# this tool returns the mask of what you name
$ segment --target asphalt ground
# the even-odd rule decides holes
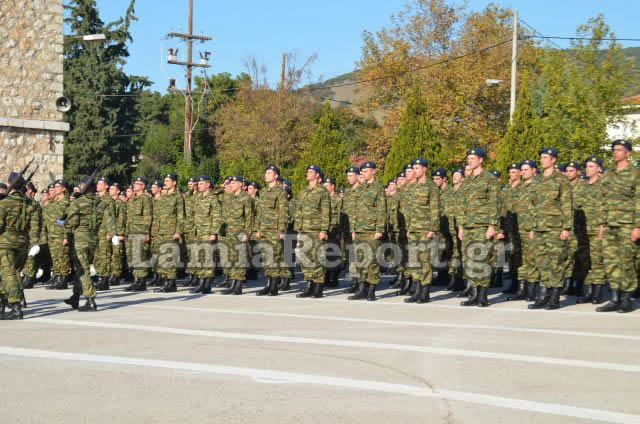
[[[390,289],[379,290],[377,302],[349,301],[341,289],[328,289],[323,299],[296,299],[303,283],[292,283],[292,290],[277,297],[255,297],[263,282],[249,282],[242,296],[222,296],[217,288],[212,295],[191,295],[185,287],[171,294],[123,292],[123,285],[98,294],[96,313],[78,313],[62,302],[72,291],[50,291],[40,287],[26,291],[29,303],[23,321],[0,321],[0,395],[4,422],[31,423],[156,423],[227,422],[240,423],[327,422],[372,423],[406,422],[453,423],[564,423],[591,422],[640,423],[640,313],[595,313],[595,305],[575,305],[575,298],[562,299],[563,308],[555,311],[528,311],[526,302],[507,302],[497,289],[491,289],[489,308],[460,307],[460,300],[439,286],[433,289],[431,304],[407,304]]]

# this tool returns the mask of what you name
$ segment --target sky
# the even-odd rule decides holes
[[[362,31],[367,30],[373,32],[389,24],[391,15],[403,9],[406,0],[326,0],[321,2],[306,0],[248,0],[240,1],[194,0],[194,34],[212,36],[212,41],[194,46],[194,58],[199,58],[198,51],[212,51],[208,75],[227,71],[234,77],[245,70],[244,60],[251,55],[266,65],[269,84],[275,86],[278,80],[282,52],[295,51],[300,61],[315,53],[319,56],[312,69],[314,81],[324,80],[353,70],[361,55]],[[174,39],[166,39],[166,32],[187,32],[187,0],[136,0],[135,8],[138,19],[131,27],[133,42],[129,47],[130,55],[125,69],[130,74],[148,76],[154,83],[152,89],[165,93],[169,77],[176,77],[179,83],[185,79],[183,67],[166,64],[168,47],[179,47],[179,57],[183,58],[187,46]],[[517,8],[520,18],[547,36],[573,36],[577,26],[600,13],[618,38],[640,38],[638,19],[640,15],[640,1],[614,0],[513,0],[493,2],[502,6]],[[96,0],[102,21],[109,22],[123,15],[130,0]],[[486,7],[488,1],[468,0],[470,10],[480,11]],[[625,47],[640,46],[640,42],[622,42]],[[568,41],[555,41],[562,46],[568,46]]]

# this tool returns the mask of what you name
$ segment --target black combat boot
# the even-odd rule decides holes
[[[461,302],[461,306],[474,306],[478,305],[479,301],[479,297],[480,291],[477,287],[471,287],[469,294],[469,299],[465,301]]]
[[[527,295],[529,283],[525,280],[520,280],[519,282],[518,280],[517,292],[513,295],[515,296],[508,297],[507,300],[516,301],[525,300],[527,299]]]
[[[549,301],[545,307],[546,310],[552,310],[559,309],[560,307],[560,295],[561,289],[557,287],[555,287],[551,289],[551,292],[549,300]]]
[[[271,286],[274,279],[273,277],[269,276],[266,281],[264,288],[257,292],[256,293],[257,296],[264,296],[269,294],[270,292]]]
[[[4,320],[5,316],[6,308],[8,307],[8,303],[6,298],[1,298],[0,301],[0,320]]]
[[[503,277],[503,272],[502,268],[498,268],[494,269],[490,283],[490,287],[493,288],[499,288],[503,286],[503,282],[502,275]]]
[[[572,277],[568,277],[563,279],[563,286],[561,292],[562,295],[573,295],[574,293],[574,281]]]
[[[58,276],[56,281],[55,290],[64,290],[68,289],[68,286],[69,276]]]
[[[74,309],[78,309],[79,305],[80,294],[73,294],[73,295],[69,297],[70,298],[64,300],[64,303],[70,306]]]
[[[377,285],[375,284],[370,284],[368,288],[367,293],[366,300],[369,301],[375,301],[376,299],[376,289]]]
[[[202,294],[211,294],[212,292],[212,281],[213,277],[205,277],[207,278],[202,278],[202,288],[200,292]]]
[[[193,294],[202,293],[204,286],[205,282],[205,278],[202,278],[196,277],[198,284],[197,286],[190,289],[189,292]]]
[[[356,293],[359,287],[359,283],[357,278],[353,278],[352,281],[351,286],[345,289],[344,293],[347,294],[352,293]]]
[[[408,291],[407,291],[406,295],[412,296],[417,293],[417,292],[420,288],[421,284],[418,282],[414,282],[412,281]]]
[[[112,286],[116,286],[120,284],[120,277],[113,275],[111,275],[109,279],[109,285]]]
[[[518,292],[519,286],[519,281],[515,279],[512,279],[510,284],[508,288],[502,291],[503,294],[514,294]]]
[[[431,285],[421,286],[421,292],[420,290],[418,298],[416,301],[417,304],[420,304],[429,303],[431,299],[430,298],[430,291]]]
[[[466,280],[464,281],[465,285],[464,289],[457,294],[456,295],[457,298],[460,298],[469,297],[472,289],[471,284],[468,280]]]
[[[633,292],[622,292],[621,295],[621,300],[619,310],[618,308],[618,313],[627,313],[632,312],[633,308],[633,302],[632,298]]]
[[[164,283],[162,287],[158,289],[155,290],[155,292],[164,293],[168,293],[177,292],[177,288],[175,279],[167,279],[163,278],[162,280]]]
[[[270,284],[268,296],[278,296],[278,292],[280,284],[280,280],[282,280],[282,278],[276,277],[272,277],[271,282],[271,286]]]
[[[280,280],[279,284],[278,282],[278,289],[282,291],[288,291],[291,289],[290,286],[290,278],[288,277],[282,277]]]
[[[590,284],[586,284],[584,287],[584,295],[576,299],[576,304],[587,303],[591,303],[593,299],[594,290],[594,286]]]
[[[314,284],[314,287],[312,292],[311,293],[311,297],[316,298],[322,298],[323,296],[323,284]]]
[[[236,284],[237,284],[236,280],[229,280],[230,286],[221,292],[222,295],[230,295],[234,292]]]
[[[539,282],[530,282],[528,287],[527,296],[527,301],[535,301],[536,299],[536,295],[537,289],[539,285]]]
[[[101,276],[97,285],[96,286],[96,290],[99,291],[103,291],[108,290],[110,289],[109,282],[109,278],[105,276]]]
[[[357,292],[352,296],[348,296],[348,300],[361,300],[366,298],[367,296],[370,284],[367,282],[361,282],[359,285]]]
[[[478,287],[478,304],[476,304],[480,307],[488,307],[489,305],[488,299],[487,296],[488,292],[488,288],[486,287]]]
[[[56,275],[52,272],[50,275],[50,279],[47,282],[43,283],[47,286],[52,286],[54,283],[56,279]]]
[[[611,312],[616,311],[620,308],[621,302],[620,289],[615,289],[617,290],[612,290],[612,296],[610,301],[604,305],[596,309],[597,312]]]
[[[144,278],[136,277],[134,277],[134,281],[135,282],[123,290],[133,292],[145,291],[147,290],[146,283]]]
[[[179,282],[177,282],[177,286],[180,287],[190,287],[190,286],[193,281],[194,275],[192,274],[186,274],[187,278],[182,280]]]
[[[528,309],[540,309],[545,307],[548,303],[550,299],[550,290],[546,287],[541,287],[540,293],[539,294],[534,304],[532,304],[528,305]]]
[[[401,289],[404,285],[404,280],[405,280],[403,271],[400,271],[396,276],[390,288],[393,289]]]
[[[217,283],[216,288],[229,288],[231,287],[233,283],[232,280],[229,279],[227,275],[224,275],[224,277],[222,281],[218,284]]]
[[[80,312],[93,312],[97,311],[97,306],[95,302],[95,298],[86,298],[86,303],[78,308],[79,313]]]
[[[18,320],[23,319],[23,314],[20,302],[15,302],[17,303],[12,303],[8,305],[10,309],[9,311],[4,314],[4,320]]]
[[[32,289],[36,280],[34,277],[29,277],[31,276],[24,275],[23,277],[22,284],[22,288],[25,289]]]
[[[405,299],[404,300],[405,303],[415,303],[420,297],[425,286],[419,285],[418,285],[417,289],[409,298]]]
[[[602,284],[596,284],[598,285],[593,285],[593,296],[591,302],[593,304],[601,304],[602,302],[602,292],[604,285]]]
[[[449,278],[449,282],[446,288],[446,291],[453,291],[456,285],[457,280],[457,276],[455,272],[454,272],[450,274]]]
[[[412,285],[412,277],[405,277],[403,286],[402,287],[397,293],[397,295],[403,296],[408,294],[412,294],[410,292]]]
[[[309,281],[307,281],[307,287],[300,293],[296,294],[296,298],[307,298],[311,296],[315,289],[314,284],[313,282]]]
[[[242,295],[243,291],[242,289],[243,285],[246,281],[244,280],[236,280],[236,282],[234,286],[232,288],[233,290],[231,294],[234,295]]]

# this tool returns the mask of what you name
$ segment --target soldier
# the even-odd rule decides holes
[[[247,185],[247,193],[255,202],[259,196],[259,192],[261,188],[260,184],[256,182],[250,181]]]
[[[197,185],[198,195],[192,196],[192,211],[194,215],[193,224],[193,231],[190,239],[191,243],[187,246],[190,256],[197,266],[189,264],[189,268],[195,272],[196,286],[190,290],[190,293],[210,294],[215,270],[213,249],[202,248],[194,249],[196,243],[214,246],[218,242],[222,224],[222,204],[221,199],[222,189],[212,193],[210,176],[200,176]]]
[[[166,194],[162,196],[154,206],[154,217],[160,221],[157,227],[157,243],[159,256],[158,258],[157,269],[159,276],[159,285],[163,284],[154,292],[168,293],[177,291],[176,283],[178,262],[180,257],[180,243],[184,232],[185,212],[184,200],[181,194],[177,190],[177,185],[178,177],[176,173],[165,174],[163,190],[166,190]]]
[[[602,302],[602,290],[605,284],[605,279],[603,263],[602,241],[599,237],[599,227],[601,219],[600,212],[600,200],[604,195],[602,191],[602,184],[598,172],[602,164],[602,160],[595,156],[590,156],[585,162],[585,174],[588,178],[587,183],[576,185],[573,194],[573,203],[575,212],[574,219],[575,233],[578,245],[578,252],[586,252],[586,258],[581,258],[581,262],[585,268],[586,273],[584,281],[584,295],[577,299],[575,303],[587,303],[598,304]]]
[[[23,275],[21,286],[24,290],[25,288],[29,289],[32,288],[36,280],[36,275],[39,267],[44,268],[45,257],[44,259],[46,240],[44,238],[39,240],[30,240],[31,245],[36,245],[40,246],[40,250],[38,254],[33,256],[27,256],[21,271]],[[25,196],[32,201],[31,203],[36,209],[40,227],[42,227],[42,207],[34,200],[37,191],[34,185],[30,180],[25,185]],[[42,232],[39,233],[42,237]]]
[[[106,226],[101,225],[97,237],[97,244],[95,248],[93,263],[98,281],[96,285],[96,290],[100,291],[109,289],[109,284],[111,272],[112,240],[115,233],[108,233]],[[106,177],[98,177],[96,184],[96,192],[99,203],[98,213],[102,214],[101,220],[107,221],[106,215],[109,215],[113,220],[115,213],[115,202],[109,193],[110,180]]]
[[[307,286],[302,293],[297,294],[296,297],[303,298],[312,297],[319,298],[323,296],[324,271],[322,257],[320,257],[321,249],[328,238],[328,233],[330,226],[330,203],[328,191],[318,180],[322,169],[315,165],[308,165],[306,173],[307,186],[298,196],[296,208],[294,228],[298,233],[298,242],[302,241],[302,248],[298,247],[300,254],[306,253],[305,257],[300,259],[300,264]]]
[[[288,223],[284,241],[285,239],[286,246],[295,246],[296,240],[294,228],[294,219],[296,207],[296,200],[293,195],[289,180],[284,179],[282,186],[286,193],[289,206],[288,207]],[[294,264],[290,267],[283,267],[281,270],[281,277],[278,288],[280,290],[290,290],[290,283],[294,276],[295,262],[295,257],[285,257],[285,264]]]
[[[501,208],[500,217],[501,227],[500,231],[505,241],[511,244],[511,249],[508,258],[510,278],[510,286],[501,292],[504,294],[513,294],[517,293],[519,288],[518,269],[521,265],[522,261],[522,242],[519,236],[518,216],[515,211],[519,193],[522,186],[521,177],[521,165],[518,161],[507,166],[509,184],[501,190]]]
[[[573,218],[570,188],[567,179],[554,168],[558,153],[556,148],[542,148],[540,152],[540,163],[543,170],[537,182],[532,188],[533,192],[531,197],[532,201],[531,207],[534,221],[534,230],[530,232],[529,238],[535,241],[537,251],[536,256],[537,267],[541,278],[541,290],[535,303],[528,305],[529,309],[537,309],[544,308],[548,310],[559,309],[559,298],[563,283],[563,271],[567,253],[567,241],[573,226]]]
[[[184,197],[185,207],[184,242],[185,250],[184,248],[183,255],[186,265],[185,273],[188,278],[178,286],[186,287],[190,286],[194,287],[199,286],[198,281],[198,269],[190,266],[191,262],[196,263],[196,258],[191,259],[189,245],[195,241],[195,207],[197,202],[197,198],[200,192],[199,183],[200,177],[190,177],[187,183],[187,190]],[[211,184],[210,177],[204,176],[208,178],[208,190],[211,191]]]
[[[397,174],[395,179],[396,183],[396,191],[388,200],[388,208],[390,212],[389,222],[390,226],[389,240],[397,246],[398,257],[393,256],[396,276],[390,284],[390,288],[395,289],[401,289],[405,283],[403,263],[404,263],[404,252],[403,247],[406,247],[406,234],[406,226],[400,210],[406,180],[404,169]]]
[[[125,202],[121,199],[122,187],[121,183],[113,182],[109,188],[109,194],[114,201],[113,212],[113,217],[115,221],[116,234],[120,243],[111,246],[110,277],[107,286],[120,284],[120,280],[123,275],[123,266],[125,259],[124,245],[126,225],[126,210],[127,206]]]
[[[221,186],[222,188],[221,201],[223,213],[224,213],[224,206],[233,196],[231,192],[231,181],[233,177],[227,176],[224,180]],[[224,277],[222,281],[215,287],[219,288],[232,288],[232,283],[228,276],[229,266],[222,266],[222,270]],[[219,238],[219,243],[223,246],[222,233]],[[222,232],[224,229],[224,221],[223,226]]]
[[[158,269],[158,253],[160,239],[158,234],[161,222],[158,215],[158,206],[162,197],[163,181],[154,178],[148,191],[152,201],[152,218],[150,242],[151,254],[153,267],[151,270],[151,275],[147,282],[148,287],[155,286],[162,287],[162,283]]]
[[[419,282],[413,280],[412,273],[407,271],[408,252],[407,223],[409,219],[409,207],[411,198],[411,194],[416,182],[415,174],[412,163],[407,163],[404,168],[405,178],[405,184],[403,187],[399,201],[398,210],[398,226],[404,231],[398,236],[402,255],[402,261],[400,269],[403,273],[400,277],[398,283],[400,290],[397,294],[401,295],[413,295],[419,289]]]
[[[440,215],[441,215],[439,232],[444,241],[444,248],[440,253],[440,263],[445,266],[437,271],[438,277],[438,281],[446,281],[451,285],[452,278],[455,283],[455,276],[447,278],[446,271],[448,271],[448,263],[451,262],[453,254],[453,238],[455,234],[450,232],[450,222],[454,221],[449,207],[448,215],[444,213],[445,207],[445,199],[449,198],[452,191],[451,187],[447,183],[447,171],[443,168],[439,168],[431,173],[432,180],[438,190],[440,197]]]
[[[7,185],[5,184],[0,182],[0,198],[5,198],[7,194]],[[42,199],[42,196],[41,197]]]
[[[410,192],[407,207],[406,219],[407,235],[409,246],[409,261],[413,263],[417,258],[418,263],[407,269],[414,282],[419,284],[410,298],[405,299],[405,303],[417,303],[421,304],[430,302],[430,290],[432,282],[432,258],[439,258],[438,235],[440,228],[440,195],[432,179],[427,177],[428,161],[423,158],[417,158],[412,161],[413,171],[416,181]],[[414,249],[414,254],[410,249]]]
[[[127,287],[124,291],[147,291],[146,279],[148,275],[149,246],[151,233],[151,228],[153,213],[153,207],[151,199],[147,195],[146,190],[147,180],[143,177],[137,177],[134,182],[133,187],[134,195],[127,204],[126,243],[125,249],[126,253],[128,266],[131,271],[134,278],[133,284]]]
[[[564,272],[563,287],[561,294],[566,295],[573,295],[582,290],[582,284],[586,273],[585,254],[588,256],[585,245],[581,244],[582,250],[579,250],[574,228],[574,232],[571,233],[567,242],[567,258],[565,262]],[[573,205],[573,195],[574,191],[584,184],[580,178],[580,164],[575,161],[569,161],[564,166],[564,176],[568,179],[572,201]],[[573,212],[575,215],[575,207]]]
[[[91,177],[84,177],[81,181],[81,190],[76,194],[76,198],[69,206],[65,223],[66,236],[62,244],[70,246],[71,255],[75,273],[73,295],[64,302],[81,312],[90,311],[98,311],[95,300],[96,291],[89,274],[94,252],[97,242],[97,236],[100,230],[100,226],[105,225],[108,233],[112,233],[115,226],[110,215],[101,210],[99,201],[94,194],[95,187]],[[84,306],[79,306],[79,300],[81,293],[86,299]],[[106,222],[101,221],[106,218]]]
[[[398,211],[399,199],[397,179],[395,178],[390,180],[387,187],[387,218],[386,241],[394,246],[398,246],[397,234],[398,230]],[[391,251],[387,250],[385,256],[390,272],[396,274],[395,279],[389,285],[393,287],[398,281],[398,274],[397,267],[400,263],[400,259],[397,250]]]
[[[254,224],[253,237],[260,252],[266,281],[265,287],[256,293],[257,296],[277,296],[284,268],[282,267],[283,257],[283,241],[288,225],[289,203],[285,190],[277,184],[277,179],[280,175],[280,169],[274,165],[270,165],[265,169],[264,178],[266,186],[256,199],[256,214]]]
[[[258,280],[258,273],[259,269],[256,265],[260,260],[260,254],[258,250],[256,250],[256,242],[252,237],[249,242],[250,261],[248,270],[247,271],[247,280]],[[256,182],[250,181],[246,181],[245,187],[245,191],[251,200],[251,205],[252,203],[254,218],[256,213],[257,202],[259,195],[260,185]]]
[[[461,205],[460,224],[458,232],[458,236],[462,243],[463,265],[466,277],[470,284],[470,296],[468,300],[461,302],[461,306],[474,306],[485,307],[489,305],[487,297],[487,293],[492,272],[491,265],[491,258],[493,251],[492,240],[495,236],[498,223],[498,192],[499,188],[497,179],[482,168],[486,154],[482,148],[474,148],[467,151],[467,164],[470,169],[470,175],[465,178],[464,189],[465,200]]]
[[[39,246],[31,243],[40,241],[40,223],[35,202],[25,196],[21,191],[25,183],[24,179],[19,173],[11,172],[8,179],[7,196],[0,201],[0,300],[1,306],[0,319],[5,320],[23,319],[23,313],[21,307],[22,296],[18,273],[24,262],[27,255],[33,257],[40,251]],[[10,306],[10,311],[5,313],[6,306]]]
[[[345,219],[344,226],[344,236],[343,240],[344,246],[343,260],[348,263],[348,275],[351,280],[351,286],[345,290],[345,293],[355,293],[358,283],[358,278],[354,260],[351,260],[351,253],[353,249],[353,242],[351,238],[352,230],[352,220],[354,216],[357,199],[357,195],[360,184],[358,181],[358,176],[360,173],[360,168],[353,166],[346,168],[346,176],[349,187],[345,189],[343,201],[343,210]]]
[[[222,203],[224,233],[221,241],[226,249],[226,258],[222,254],[223,264],[227,271],[231,286],[222,292],[223,295],[242,295],[242,286],[246,280],[248,264],[248,245],[254,222],[253,207],[251,199],[243,190],[243,177],[235,176],[230,179],[227,199]]]
[[[343,200],[337,194],[335,190],[336,182],[334,177],[325,177],[322,182],[329,194],[331,212],[330,215],[330,226],[326,246],[327,250],[324,283],[325,286],[334,288],[339,287],[339,275],[342,263],[341,264],[340,240],[342,236],[343,230],[342,226],[344,222],[343,213]]]
[[[448,226],[448,231],[451,236],[452,248],[452,254],[450,258],[448,267],[450,279],[447,288],[448,291],[456,291],[461,290],[460,284],[463,283],[463,275],[461,247],[461,241],[457,238],[458,228],[458,220],[457,216],[459,212],[461,202],[463,201],[461,188],[464,181],[464,168],[458,167],[453,170],[451,175],[452,181],[450,188],[444,191],[441,196],[441,202],[443,213],[442,219],[445,220]]]
[[[640,234],[640,199],[637,194],[640,175],[640,171],[629,161],[633,149],[632,144],[626,140],[615,140],[612,144],[612,155],[615,166],[602,175],[601,222],[599,237],[603,242],[603,261],[606,275],[609,279],[612,292],[611,301],[595,310],[599,312],[607,312],[616,311],[624,313],[633,311],[632,296],[638,285],[636,274],[636,259]]]
[[[63,243],[66,236],[65,223],[70,203],[67,192],[68,183],[64,180],[60,179],[54,182],[54,195],[48,205],[43,212],[43,231],[46,235],[46,241],[49,247],[53,264],[51,272],[55,275],[47,289],[67,289],[71,274],[72,268],[69,247]]]

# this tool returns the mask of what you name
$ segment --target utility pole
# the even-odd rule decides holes
[[[188,34],[183,34],[171,32],[168,36],[182,39],[187,41],[187,62],[181,62],[177,61],[177,48],[174,55],[172,49],[169,49],[169,59],[167,63],[185,66],[186,68],[185,108],[184,119],[184,161],[189,165],[191,161],[191,146],[192,124],[192,94],[191,90],[192,74],[192,68],[195,67],[209,68],[211,66],[207,62],[208,58],[208,54],[198,63],[192,63],[192,52],[193,40],[198,40],[203,42],[211,40],[211,37],[197,36],[193,36],[193,0],[188,0]]]
[[[513,26],[512,54],[511,69],[511,81],[510,104],[510,123],[512,120],[515,109],[516,103],[516,95],[517,73],[517,64],[518,42],[518,13],[517,9],[514,9]]]

